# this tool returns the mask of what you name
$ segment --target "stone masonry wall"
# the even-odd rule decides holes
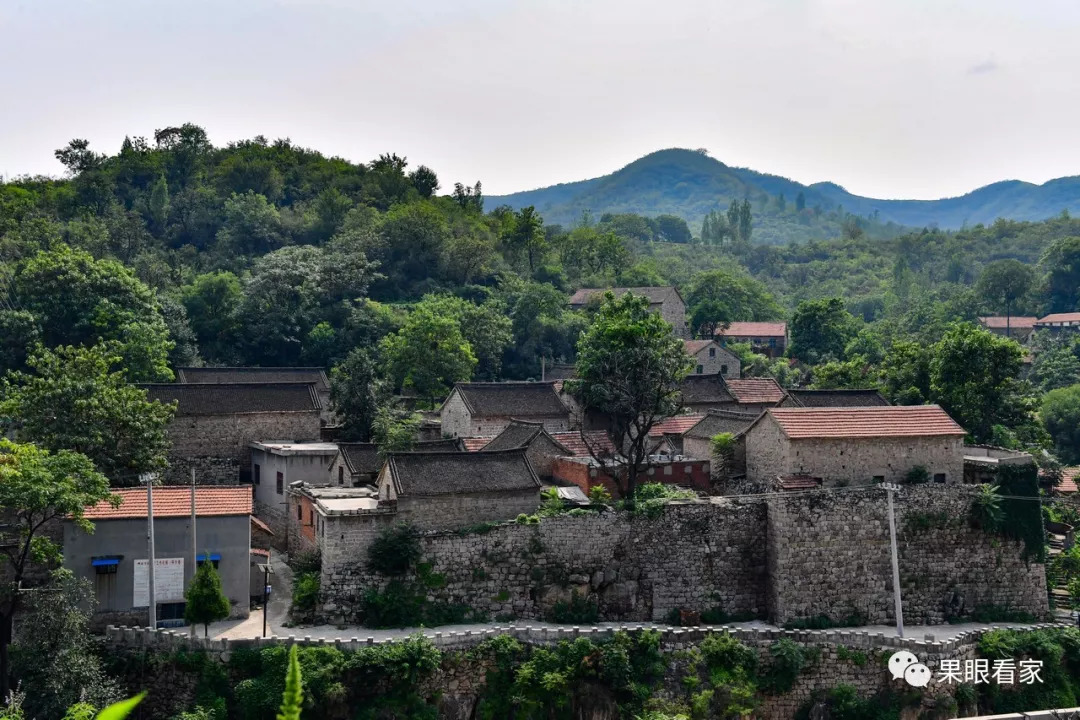
[[[770,617],[778,623],[824,615],[837,622],[856,614],[869,623],[894,622],[886,491],[875,486],[839,492],[778,495],[769,500],[767,544],[769,561],[768,605]],[[951,606],[956,614],[968,613],[983,604],[1025,611],[1039,617],[1048,615],[1044,565],[1023,561],[1021,544],[972,529],[967,522],[975,489],[932,485],[905,486],[896,496],[896,519],[901,586],[905,623],[942,623]]]
[[[188,456],[177,456],[170,454],[168,468],[162,473],[161,482],[166,485],[188,485],[191,481],[191,471],[194,467],[197,485],[235,485],[239,483],[240,462],[234,457]]]
[[[243,469],[250,468],[251,458],[250,442],[264,440],[316,441],[320,439],[321,423],[318,410],[307,412],[267,412],[226,415],[177,416],[166,429],[172,446],[169,456],[171,463],[175,458],[204,457],[235,458]]]
[[[398,521],[408,523],[422,530],[449,530],[487,522],[501,522],[515,518],[521,514],[533,514],[541,503],[538,488],[517,491],[414,497],[400,497],[397,501]]]

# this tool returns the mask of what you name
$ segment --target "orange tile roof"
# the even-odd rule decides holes
[[[270,551],[266,549],[258,548],[251,548],[249,552],[253,555],[257,555],[269,558],[270,556]]]
[[[786,322],[733,322],[726,328],[717,329],[716,335],[730,337],[786,337]]]
[[[784,391],[773,378],[749,378],[747,379],[731,379],[725,380],[728,390],[740,404],[779,403],[785,396]]]
[[[199,517],[212,516],[251,515],[253,508],[252,490],[250,486],[204,486],[196,488],[196,512]],[[115,489],[113,493],[121,498],[121,504],[115,508],[105,501],[86,508],[85,517],[92,521],[112,519],[147,518],[147,494],[144,487]],[[154,518],[190,517],[190,504],[191,490],[189,486],[164,486],[153,489]]]
[[[573,457],[591,457],[589,447],[599,454],[606,456],[615,454],[615,447],[607,433],[601,430],[599,431],[586,431],[584,440],[580,432],[561,432],[551,433],[551,437],[570,451]]]
[[[466,451],[473,452],[483,449],[493,438],[489,437],[468,437],[466,438],[461,438]]]
[[[270,527],[264,522],[258,518],[254,515],[251,515],[251,523],[254,528],[269,534],[274,536],[274,534]]]
[[[668,418],[657,424],[652,427],[649,432],[649,437],[659,437],[669,433],[672,434],[681,435],[699,422],[705,416],[702,414],[694,414],[690,415],[681,415]]]
[[[1061,481],[1056,488],[1057,492],[1067,494],[1078,492],[1077,480],[1080,479],[1080,466],[1076,467],[1071,467],[1063,468]]]
[[[787,437],[791,439],[820,438],[847,438],[951,436],[964,436],[965,432],[943,409],[936,405],[919,406],[898,406],[831,408],[771,408],[765,412],[777,422]]]
[[[988,316],[979,318],[980,322],[984,327],[998,329],[1005,329],[1006,327],[1020,329],[1026,329],[1033,328],[1039,318],[1028,316],[1014,316],[1010,318],[1005,316]]]
[[[803,474],[786,475],[778,477],[777,482],[780,489],[786,491],[791,491],[817,489],[822,486],[822,478]]]
[[[1038,325],[1051,322],[1080,322],[1080,312],[1073,312],[1069,313],[1060,313],[1050,314],[1037,320]]]

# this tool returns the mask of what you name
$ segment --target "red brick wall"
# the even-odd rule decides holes
[[[675,484],[703,492],[710,491],[710,471],[709,462],[704,460],[688,460],[684,461],[658,463],[645,470],[639,478],[639,483],[656,482]],[[620,493],[612,474],[612,469],[601,469],[565,458],[556,458],[553,464],[552,471],[554,480],[572,484],[582,489],[586,493],[595,485],[604,485],[613,497],[619,497]]]

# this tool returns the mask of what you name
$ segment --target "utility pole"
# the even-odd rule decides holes
[[[191,493],[190,497],[191,513],[192,563],[192,583],[194,583],[195,573],[197,572],[198,562],[196,524],[196,475],[194,466],[191,467]],[[196,627],[194,623],[191,626],[191,635],[196,637]]]
[[[152,488],[154,481],[154,473],[146,473],[141,476],[142,480],[146,482],[147,490],[148,520],[148,595],[149,625],[150,629],[156,629],[156,606],[155,583],[155,573],[156,567]]]
[[[900,580],[894,512],[894,504],[893,493],[900,488],[893,484],[883,484],[887,494],[888,515],[891,551],[891,559],[895,615],[898,637],[903,638],[904,634]]]

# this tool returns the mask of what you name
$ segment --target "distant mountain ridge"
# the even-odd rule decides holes
[[[937,226],[948,230],[981,223],[988,224],[997,219],[1040,220],[1060,214],[1064,210],[1080,213],[1080,176],[1057,178],[1040,185],[1014,180],[993,183],[958,197],[935,200],[891,200],[862,197],[851,193],[835,183],[823,182],[805,185],[789,179],[744,168],[733,168],[697,150],[667,149],[651,153],[610,174],[601,177],[510,194],[485,198],[488,210],[504,203],[516,209],[533,204],[548,223],[570,224],[578,221],[587,210],[596,218],[605,213],[672,214],[684,218],[696,235],[706,214],[715,209],[725,210],[732,199],[748,198],[754,206],[755,238],[764,242],[779,242],[792,239],[807,239],[823,228],[812,211],[815,207],[827,213],[839,210],[864,217],[875,216],[879,222],[911,227]],[[795,199],[802,191],[809,214],[794,213]],[[786,207],[780,208],[779,196],[783,195]]]

